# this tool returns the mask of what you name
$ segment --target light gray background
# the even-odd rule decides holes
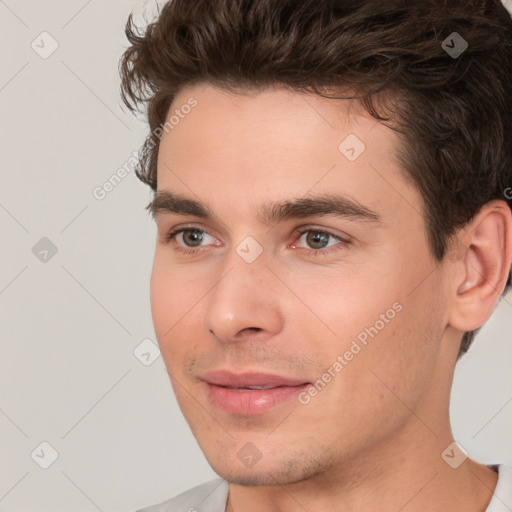
[[[0,0],[0,113],[1,117],[0,188],[0,511],[128,511],[161,501],[215,476],[199,449],[177,407],[161,356],[147,367],[133,353],[145,338],[156,344],[149,304],[149,282],[156,229],[144,208],[152,196],[132,172],[101,201],[94,198],[93,190],[108,180],[139,149],[148,127],[121,109],[117,62],[125,46],[124,24],[131,9],[140,23],[145,3],[128,0],[94,0],[44,1]],[[510,378],[512,315],[512,293],[499,306],[457,369],[452,404],[455,438],[479,461],[512,464],[512,386]],[[43,263],[31,250],[45,236],[59,251]],[[59,48],[45,60],[30,47],[34,39],[40,51],[50,49],[47,31]],[[49,443],[59,456],[47,470],[39,466],[50,458],[50,449],[41,442]],[[145,8],[149,16],[155,11],[153,2]]]

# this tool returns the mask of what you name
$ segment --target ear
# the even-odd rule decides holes
[[[474,330],[482,326],[490,316],[498,300],[504,289],[509,276],[512,262],[512,211],[505,201],[496,200],[485,204],[471,222],[466,225],[458,238],[460,251],[457,260],[453,262],[453,280],[450,288],[452,303],[448,324],[461,331],[469,331]]]

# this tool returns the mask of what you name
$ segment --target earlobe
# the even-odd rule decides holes
[[[453,273],[456,293],[453,299],[449,322],[451,326],[462,331],[470,331],[481,327],[490,316],[499,298],[505,287],[509,274],[512,261],[512,217],[511,210],[504,201],[495,200],[484,205],[478,214],[463,230],[463,242],[466,249],[460,260],[453,263],[455,269]]]
[[[460,295],[467,291],[475,286],[475,283],[471,282],[472,281],[468,281],[459,287],[458,292],[457,290],[458,295]]]

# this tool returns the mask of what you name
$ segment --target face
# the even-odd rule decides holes
[[[154,204],[158,233],[151,283],[151,306],[156,335],[179,405],[206,458],[217,473],[232,482],[250,484],[283,484],[314,478],[334,468],[348,465],[419,425],[411,411],[428,416],[432,411],[439,349],[446,325],[442,267],[436,266],[428,248],[420,195],[408,182],[394,156],[399,143],[395,133],[373,119],[355,104],[274,88],[239,96],[204,84],[186,88],[175,99],[168,117],[178,112],[161,139],[158,166],[158,191]],[[275,386],[268,390],[228,389],[257,385]]]

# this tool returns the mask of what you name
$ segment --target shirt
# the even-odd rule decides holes
[[[225,480],[221,478],[217,478],[197,486],[182,493],[167,501],[142,509],[135,512],[225,512],[229,488],[229,483]],[[498,478],[497,485],[490,502],[485,512],[510,512],[512,509],[512,467],[504,465],[489,466],[498,471]]]

